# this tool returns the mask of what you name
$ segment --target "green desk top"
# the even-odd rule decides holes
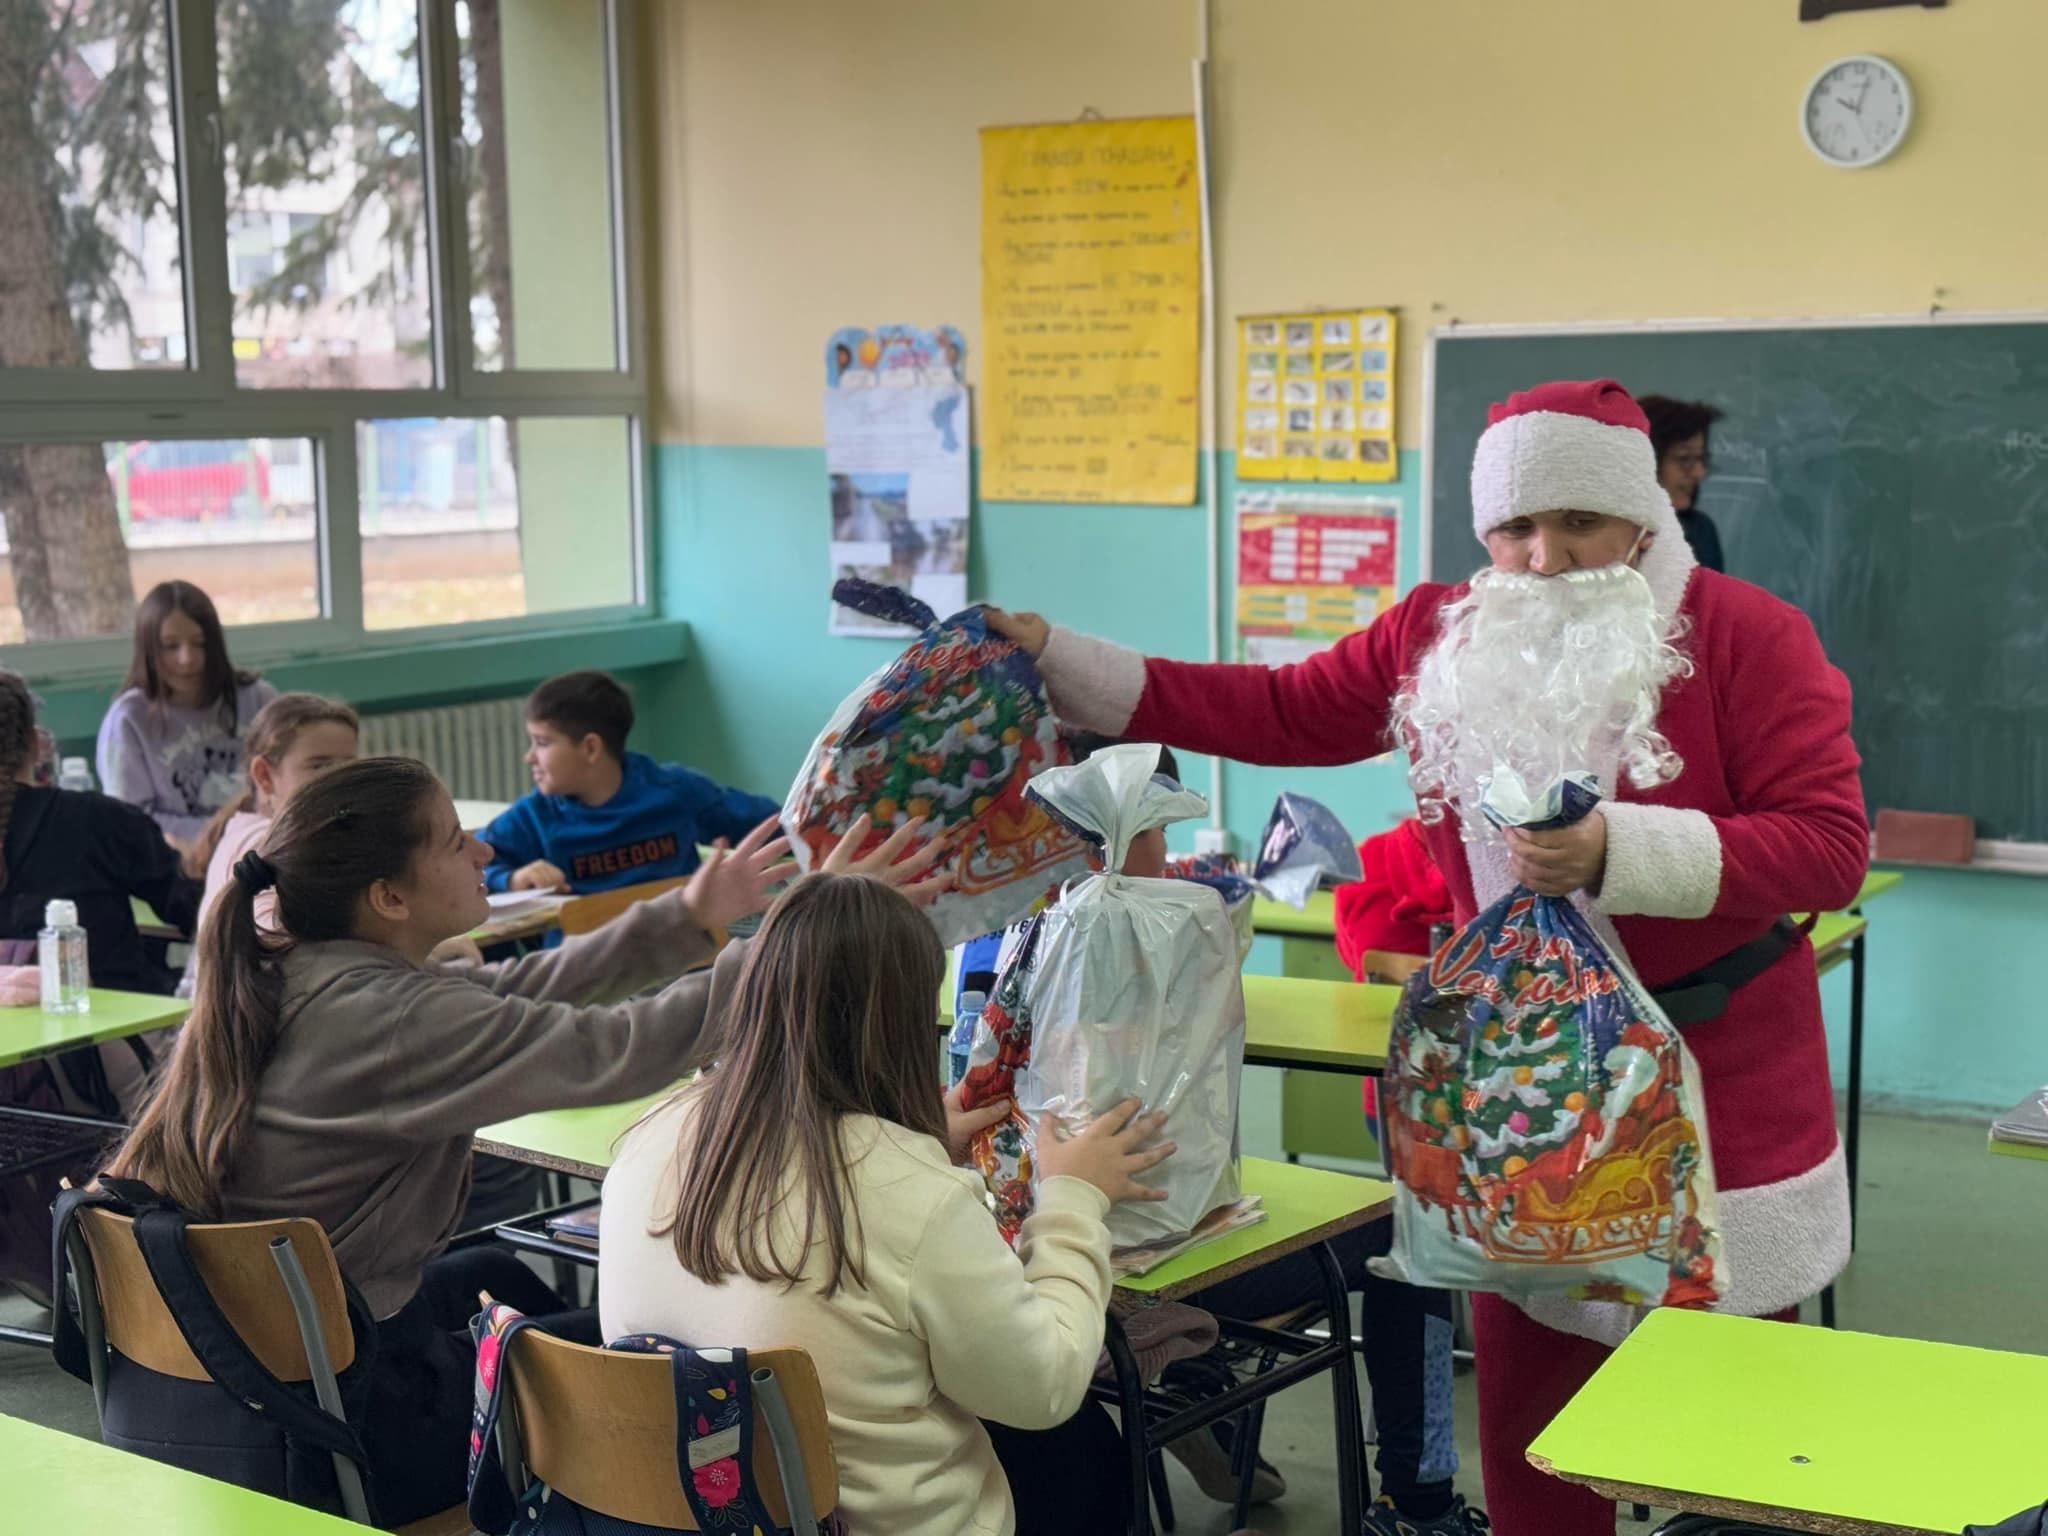
[[[2048,1161],[2048,1146],[2004,1141],[1987,1137],[1988,1150],[1994,1155]]]
[[[1687,1311],[1653,1311],[1528,1449],[1531,1462],[1613,1498],[1820,1532],[1953,1533],[1972,1523],[1992,1525],[2044,1498],[2043,1446],[2048,1446],[2048,1358]]]
[[[183,1020],[191,1005],[178,998],[94,988],[90,990],[91,1010],[74,1014],[47,1014],[37,1007],[0,1007],[0,1066],[7,1066],[86,1045],[127,1037]]]
[[[0,1414],[0,1465],[8,1470],[6,1529],[29,1533],[94,1533],[145,1529],[166,1536],[366,1536],[365,1529],[349,1521],[10,1416]]]
[[[1392,1013],[1402,991],[1398,986],[1246,975],[1244,981],[1247,1022],[1245,1060],[1250,1064],[1328,1068],[1360,1074],[1378,1071],[1385,1063]]]
[[[1312,894],[1305,910],[1298,912],[1283,903],[1260,897],[1253,900],[1253,923],[1255,932],[1334,939],[1334,892],[1324,889]]]
[[[1905,873],[1895,870],[1872,870],[1867,873],[1857,898],[1851,906],[1857,906],[1894,888],[1906,878]]]
[[[1119,1287],[1170,1301],[1309,1247],[1339,1233],[1391,1215],[1393,1188],[1384,1182],[1262,1158],[1245,1157],[1240,1164],[1243,1192],[1261,1196],[1266,1219],[1190,1250],[1142,1275],[1119,1280]]]
[[[541,1111],[484,1128],[476,1136],[477,1150],[600,1181],[611,1164],[614,1142],[672,1090],[664,1089],[625,1103],[603,1106]]]
[[[145,938],[161,938],[176,941],[185,939],[187,935],[164,921],[146,901],[139,897],[131,897],[131,912],[138,932]]]

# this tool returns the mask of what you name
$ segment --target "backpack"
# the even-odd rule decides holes
[[[681,1488],[700,1530],[745,1532],[752,1536],[847,1536],[837,1514],[820,1517],[813,1531],[796,1532],[772,1520],[753,1477],[754,1402],[751,1376],[745,1349],[697,1349],[660,1335],[636,1334],[613,1341],[607,1349],[670,1356],[677,1422],[676,1469]],[[666,1528],[606,1515],[582,1506],[519,1469],[525,1490],[516,1497],[506,1467],[509,1436],[501,1434],[506,1377],[502,1367],[512,1340],[524,1330],[542,1326],[504,1303],[492,1302],[472,1324],[477,1346],[475,1405],[470,1446],[468,1514],[477,1530],[497,1536],[660,1536]]]
[[[312,1508],[343,1512],[333,1459],[339,1453],[360,1469],[372,1514],[377,1509],[357,1421],[374,1364],[378,1338],[375,1322],[358,1292],[343,1279],[356,1358],[337,1378],[347,1423],[320,1408],[311,1383],[285,1383],[270,1372],[230,1324],[204,1282],[188,1249],[187,1228],[201,1220],[139,1181],[102,1177],[96,1187],[63,1191],[54,1204],[53,1356],[60,1367],[82,1381],[93,1382],[93,1366],[81,1324],[69,1303],[70,1240],[82,1208],[100,1208],[131,1219],[137,1244],[180,1334],[212,1380],[198,1383],[151,1370],[109,1348],[101,1435],[105,1443]]]

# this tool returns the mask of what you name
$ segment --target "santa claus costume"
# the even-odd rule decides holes
[[[1674,779],[1645,788],[1610,779],[1604,875],[1583,908],[1618,937],[1641,980],[1658,991],[1762,940],[1785,914],[1837,909],[1853,903],[1868,862],[1868,832],[1850,726],[1850,690],[1802,612],[1750,584],[1697,566],[1657,476],[1645,417],[1620,385],[1607,380],[1540,385],[1494,408],[1471,470],[1474,531],[1479,538],[1515,518],[1576,508],[1621,517],[1645,530],[1638,567],[1689,669],[1664,687],[1654,723],[1684,766]],[[1681,1027],[1701,1070],[1730,1288],[1719,1308],[1751,1316],[1781,1315],[1824,1288],[1848,1260],[1850,1227],[1844,1156],[1837,1137],[1816,965],[1803,937],[1733,991],[1720,1015]],[[1439,636],[1439,613],[1469,588],[1426,583],[1368,627],[1304,663],[1286,667],[1176,663],[1055,628],[1040,665],[1061,716],[1095,730],[1271,766],[1341,765],[1386,751],[1395,697]],[[1529,1467],[1524,1449],[1641,1314],[1621,1305],[1475,1297],[1482,1448],[1489,1513],[1500,1536],[1611,1536],[1613,1505]],[[1462,925],[1511,888],[1507,849],[1461,835],[1461,815],[1448,815],[1423,830]]]

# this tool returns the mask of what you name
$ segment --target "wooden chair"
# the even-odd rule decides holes
[[[1404,984],[1413,973],[1428,963],[1429,956],[1404,954],[1379,950],[1367,950],[1364,955],[1362,968],[1366,980],[1399,985]]]
[[[354,1339],[340,1273],[323,1227],[309,1218],[276,1221],[193,1225],[186,1230],[192,1260],[224,1317],[265,1368],[283,1382],[311,1382],[320,1407],[340,1420],[345,1418],[336,1377],[354,1361]],[[70,1250],[97,1405],[105,1415],[107,1346],[135,1363],[165,1375],[199,1382],[212,1378],[190,1349],[151,1275],[129,1218],[102,1209],[82,1208]],[[346,1514],[361,1525],[370,1523],[359,1469],[338,1453],[334,1462]],[[465,1507],[459,1505],[401,1528],[405,1536],[454,1536],[471,1531]]]
[[[636,884],[573,898],[562,905],[558,914],[559,925],[564,936],[575,936],[590,932],[615,918],[635,904],[663,894],[687,883],[687,877],[675,877]]]
[[[699,1530],[677,1478],[678,1435],[670,1356],[591,1348],[529,1328],[513,1337],[501,1368],[509,1372],[510,1399],[500,1416],[500,1453],[516,1494],[537,1477],[564,1496],[602,1515],[687,1531]],[[755,1407],[752,1472],[769,1513],[783,1527],[804,1532],[839,1504],[839,1487],[820,1382],[812,1359],[800,1348],[773,1348],[748,1352]]]

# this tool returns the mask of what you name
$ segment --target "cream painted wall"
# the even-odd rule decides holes
[[[1421,333],[1440,322],[1903,312],[1927,308],[2048,308],[2048,125],[2039,108],[2038,67],[2048,56],[2048,2],[1973,0],[1798,24],[1795,0],[1522,0],[1214,0],[1216,244],[1223,316],[1306,304],[1393,303],[1408,320],[1406,442],[1420,440]],[[978,343],[978,126],[1072,116],[1088,105],[1117,116],[1190,110],[1195,0],[857,0],[670,0],[657,13],[657,283],[663,292],[661,437],[727,445],[817,443],[821,338],[840,323],[952,321]],[[1864,50],[1889,55],[1915,80],[1914,137],[1891,163],[1858,173],[1827,169],[1803,147],[1795,114],[1806,81],[1828,58]]]

